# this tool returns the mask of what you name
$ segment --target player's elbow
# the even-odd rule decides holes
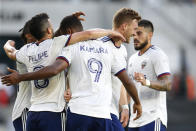
[[[58,74],[60,72],[58,70],[54,68],[51,72],[51,75],[54,76]]]
[[[46,71],[49,77],[51,77],[57,75],[59,73],[58,69],[52,66],[53,67],[49,67]]]

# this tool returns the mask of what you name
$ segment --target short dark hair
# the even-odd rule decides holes
[[[143,19],[139,21],[138,26],[140,27],[149,28],[151,32],[154,32],[154,28],[152,22],[148,20]]]
[[[40,14],[39,14],[33,17],[32,18],[30,21],[29,30],[30,28],[30,33],[38,40],[39,40],[44,37],[48,27],[50,26],[49,21],[48,22],[49,17],[46,13],[42,13]]]
[[[139,13],[129,8],[122,8],[116,12],[113,18],[113,27],[117,28],[121,27],[119,26],[125,22],[130,21],[128,20],[133,20],[135,19],[139,21],[141,18],[142,17],[138,14]]]
[[[83,27],[81,22],[77,17],[73,15],[69,15],[69,16],[64,17],[60,24],[60,26],[58,30],[56,31],[54,36],[58,36],[67,34],[69,33],[68,30],[69,29],[73,30],[74,28],[77,32],[82,31],[83,31]]]
[[[20,36],[24,43],[27,43],[27,40],[25,36],[27,34],[31,34],[29,29],[30,21],[30,20],[26,22],[23,28],[18,31],[22,33],[21,34]]]

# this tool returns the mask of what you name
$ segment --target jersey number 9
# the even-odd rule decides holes
[[[99,80],[102,70],[103,67],[101,62],[94,58],[92,58],[88,60],[88,68],[91,73],[95,73],[96,74],[95,77],[94,82],[99,82]]]

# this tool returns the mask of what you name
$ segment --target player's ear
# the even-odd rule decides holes
[[[53,34],[53,32],[52,28],[48,27],[47,30],[48,34]]]
[[[127,30],[127,24],[125,23],[121,25],[123,26],[122,27],[123,31],[126,30]]]
[[[153,34],[153,32],[149,32],[148,35],[150,39],[152,38]]]
[[[67,31],[68,34],[72,34],[73,32],[71,28],[68,28]]]

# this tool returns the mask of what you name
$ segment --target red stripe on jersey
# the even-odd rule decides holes
[[[61,59],[67,62],[69,66],[69,61],[64,57],[62,56],[60,56],[55,59]]]
[[[159,75],[158,74],[158,78],[159,78],[166,75],[170,75],[170,73],[168,72],[164,72],[166,73],[163,73]]]

